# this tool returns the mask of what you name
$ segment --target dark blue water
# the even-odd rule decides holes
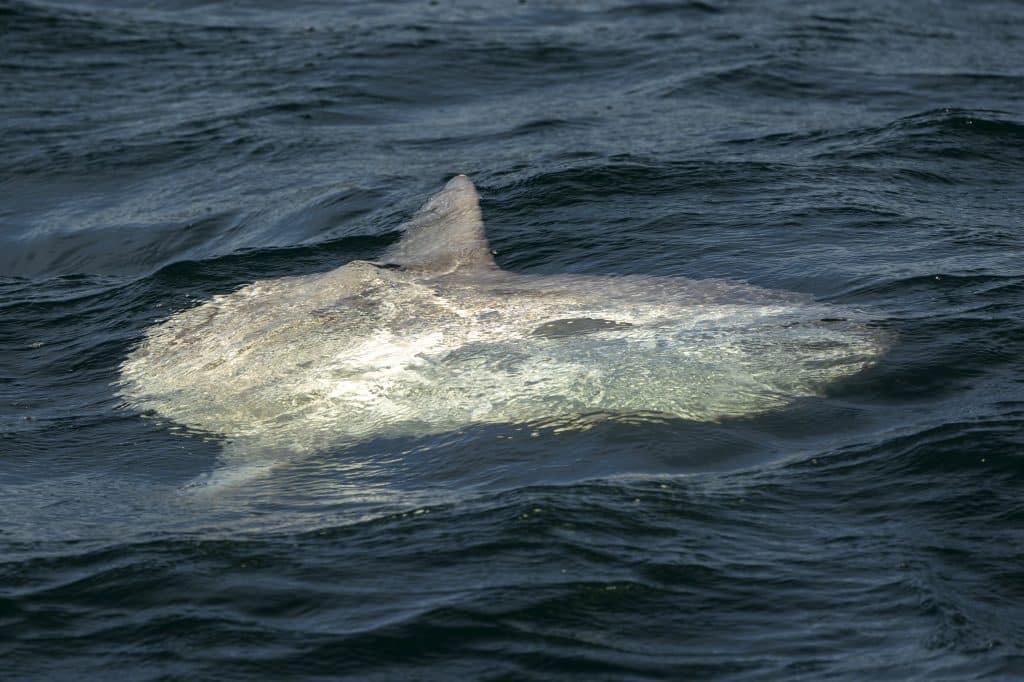
[[[526,2],[511,3],[264,1],[0,2],[0,678],[9,679],[463,678],[468,679],[1016,679],[1024,671],[1024,6],[1016,2]],[[119,364],[154,321],[255,280],[321,271],[380,254],[422,199],[459,171],[479,184],[489,235],[502,268],[525,273],[643,274],[741,280],[860,308],[893,340],[881,362],[816,399],[770,415],[703,424],[607,425],[579,434],[497,425],[415,440],[366,442],[210,500],[181,494],[188,481],[217,467],[221,444],[131,412],[115,395]],[[344,467],[361,462],[357,487]]]

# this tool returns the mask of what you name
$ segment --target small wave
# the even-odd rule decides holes
[[[1003,162],[1015,166],[1024,164],[1024,155],[1018,151],[1024,138],[1024,125],[1002,112],[944,109],[929,111],[898,119],[886,125],[847,132],[822,144],[828,149],[815,155],[818,159],[862,161],[887,158],[966,160],[977,159]]]
[[[672,17],[682,17],[705,14],[711,15],[718,14],[724,11],[720,6],[698,1],[691,1],[687,2],[631,2],[611,8],[605,12],[608,16],[619,18],[638,17],[642,18],[653,17],[661,18]]]

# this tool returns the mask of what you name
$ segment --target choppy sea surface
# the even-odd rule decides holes
[[[96,3],[0,0],[0,677],[7,679],[725,679],[729,680],[1018,679],[1024,666],[1024,8],[1018,2],[629,2],[624,0],[516,3],[134,0]],[[496,425],[414,439],[382,439],[317,457],[220,497],[182,494],[189,481],[216,468],[222,444],[134,412],[117,395],[118,368],[151,324],[257,279],[319,272],[382,253],[424,198],[459,171],[475,179],[498,264],[513,272],[727,278],[864,310],[893,342],[875,366],[781,412],[711,423],[611,424],[579,433]]]

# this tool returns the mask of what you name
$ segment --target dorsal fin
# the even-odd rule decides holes
[[[381,260],[414,269],[441,272],[471,269],[490,269],[496,267],[484,230],[476,188],[467,176],[460,174],[451,179],[440,192],[431,197],[404,227],[405,233],[399,242],[388,249]]]

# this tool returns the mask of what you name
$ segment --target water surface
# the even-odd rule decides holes
[[[496,2],[467,7],[446,2],[299,3],[118,0],[110,3],[0,0],[0,657],[10,679],[296,677],[526,679],[1012,679],[1024,673],[1024,460],[1024,269],[1024,8],[1015,2]],[[183,494],[185,484],[216,468],[222,444],[128,410],[115,393],[119,365],[155,321],[255,280],[318,272],[381,254],[422,200],[457,171],[474,177],[500,267],[525,274],[643,275],[733,279],[865,310],[894,342],[876,366],[784,411],[720,422],[610,423],[582,432],[501,423],[419,438],[380,439],[311,459],[237,491],[206,497]]]

